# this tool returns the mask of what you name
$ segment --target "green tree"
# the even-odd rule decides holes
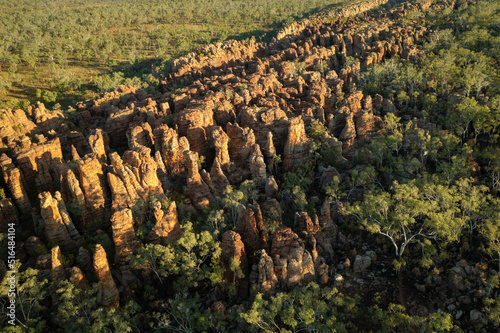
[[[486,208],[485,213],[485,218],[479,226],[479,231],[481,235],[485,238],[487,242],[486,247],[487,251],[492,255],[497,256],[499,262],[498,265],[498,273],[500,276],[500,212],[498,208],[500,205],[500,198],[494,198],[491,202]]]
[[[423,80],[423,73],[420,69],[415,67],[412,63],[406,63],[402,69],[400,75],[399,80],[404,88],[409,89],[409,96],[413,96],[418,87],[422,84]]]
[[[449,118],[449,126],[455,129],[456,134],[466,138],[470,130],[471,124],[472,126],[474,123],[475,137],[479,134],[482,128],[480,124],[486,119],[489,115],[488,109],[481,105],[473,98],[464,98],[458,105],[457,103],[456,111],[451,114]]]
[[[229,268],[233,273],[233,283],[236,283],[236,278],[240,279],[244,278],[244,274],[240,266],[241,264],[240,260],[236,258],[232,257],[234,258],[231,258]]]
[[[131,300],[122,308],[114,308],[102,307],[95,310],[92,314],[93,322],[90,328],[90,332],[125,332],[140,331],[134,318],[135,314],[141,310],[140,306]]]
[[[29,268],[24,271],[20,271],[21,265],[19,261],[16,261],[17,281],[17,285],[15,297],[16,303],[16,323],[26,329],[35,329],[39,331],[45,327],[46,323],[40,316],[45,309],[43,302],[46,297],[49,296],[47,280],[37,281],[38,270]],[[0,297],[7,297],[10,289],[10,281],[8,280],[9,274],[7,274],[4,278],[0,287]],[[4,302],[2,312],[7,313],[5,308],[7,305]]]
[[[221,332],[228,331],[225,327],[225,319],[221,313],[213,313],[208,309],[203,309],[202,302],[198,294],[192,296],[180,293],[182,294],[177,294],[175,298],[171,299],[165,309],[167,313],[167,317],[162,326],[158,327],[161,331],[176,332],[205,332],[210,330],[211,328]]]
[[[398,304],[390,303],[386,310],[380,308],[376,306],[370,310],[374,317],[377,319],[381,326],[380,332],[412,332],[414,331],[430,333],[439,332],[447,332],[452,331],[455,327],[450,314],[438,310],[438,312],[432,313],[426,318],[408,315],[404,306]]]
[[[398,156],[401,147],[402,149],[404,134],[412,127],[412,123],[410,120],[405,126],[401,122],[401,118],[396,116],[394,113],[388,113],[384,119],[386,123],[385,128],[386,136],[384,136],[384,140],[387,146],[395,151]]]
[[[356,218],[369,232],[380,234],[388,238],[394,247],[396,256],[401,257],[409,244],[416,241],[420,238],[433,238],[440,237],[448,241],[456,241],[464,222],[460,219],[454,217],[456,207],[452,204],[448,206],[443,202],[458,200],[451,195],[443,197],[424,197],[414,181],[406,184],[393,183],[392,192],[369,191],[365,194],[364,199],[361,203],[357,203],[348,206],[347,212]]]
[[[310,137],[316,140],[321,140],[321,137],[323,133],[327,132],[327,130],[324,124],[318,120],[317,119],[313,119],[311,122],[309,133],[308,133]]]
[[[269,171],[273,174],[275,175],[278,174],[279,166],[282,162],[282,160],[281,155],[275,155],[277,154],[273,155],[272,159],[269,164]]]
[[[49,91],[45,91],[42,97],[45,102],[50,103],[55,103],[57,99],[57,92],[53,91],[54,92]]]
[[[182,227],[182,236],[175,243],[164,246],[156,244],[149,244],[138,250],[136,255],[132,255],[130,258],[131,265],[138,268],[148,270],[154,273],[160,282],[163,284],[163,279],[171,276],[175,278],[182,277],[174,283],[174,287],[178,290],[186,290],[197,287],[202,280],[206,280],[211,284],[216,285],[222,281],[221,273],[222,269],[219,262],[221,251],[219,243],[212,234],[207,231],[194,232],[192,222],[186,222]]]
[[[477,227],[478,221],[482,219],[484,210],[488,199],[485,193],[489,191],[488,187],[481,185],[477,186],[473,184],[475,179],[469,178],[463,178],[456,181],[455,185],[457,189],[457,192],[461,199],[460,202],[460,209],[463,222],[469,224],[469,231],[471,235]]]
[[[92,325],[93,319],[92,317],[95,310],[99,307],[98,296],[98,292],[99,288],[97,283],[94,284],[83,289],[77,287],[68,281],[62,281],[57,285],[56,290],[58,297],[59,303],[57,307],[57,313],[53,319],[55,323],[66,330],[66,332],[73,332],[86,329]]]
[[[234,190],[233,186],[229,185],[224,189],[223,194],[222,202],[225,207],[229,208],[231,215],[231,219],[233,223],[233,226],[235,226],[238,218],[238,206],[244,201],[245,197],[243,191],[238,190]]]
[[[259,293],[256,295],[249,310],[240,314],[245,321],[259,330],[263,332],[297,332],[301,331],[312,332],[347,332],[346,324],[349,320],[353,320],[358,315],[357,300],[341,294],[334,288],[320,288],[316,283],[311,283],[303,287],[298,287],[289,292],[281,292],[270,298],[270,300],[265,300],[263,295]]]

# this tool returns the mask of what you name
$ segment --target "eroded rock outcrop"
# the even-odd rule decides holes
[[[40,203],[41,215],[45,224],[45,231],[44,229],[45,236],[48,241],[56,241],[64,251],[75,252],[77,251],[80,244],[80,236],[78,231],[73,224],[71,219],[59,194],[57,191],[54,198],[49,192],[44,192],[39,195]]]
[[[298,233],[305,232],[313,235],[317,233],[319,229],[319,222],[316,216],[312,220],[311,218],[307,212],[297,212],[295,215],[295,221],[294,230]]]
[[[325,257],[328,262],[332,262],[335,254],[333,248],[336,243],[336,240],[338,232],[338,228],[332,218],[331,210],[332,204],[326,200],[322,205],[320,210],[319,221],[319,231],[315,235],[317,243],[317,250],[319,255]]]
[[[229,171],[230,164],[230,160],[228,147],[229,139],[228,135],[227,135],[220,126],[212,129],[211,134],[213,145],[215,149],[215,159],[219,164],[221,169],[225,171]]]
[[[82,289],[88,285],[88,281],[86,277],[80,268],[76,266],[73,266],[69,271],[69,281],[74,285],[79,288],[83,288]]]
[[[109,139],[107,133],[100,129],[95,129],[97,130],[93,130],[89,137],[88,141],[93,153],[95,153],[100,161],[104,163],[107,159],[107,155],[109,151]]]
[[[249,156],[253,147],[255,143],[255,137],[252,129],[248,128],[243,128],[236,124],[227,124],[227,134],[229,138],[229,152],[230,158],[235,164],[241,168],[246,168],[247,166]]]
[[[12,151],[13,160],[22,172],[28,185],[32,186],[36,184],[38,188],[44,190],[52,189],[52,180],[47,170],[51,169],[54,160],[63,160],[60,139],[57,137],[53,139],[47,140],[41,134],[38,138],[38,143],[32,143],[28,137],[21,138],[21,141]]]
[[[4,144],[8,144],[13,141],[17,138],[24,135],[29,133],[35,129],[36,125],[32,121],[28,119],[24,111],[19,109],[15,110],[8,109],[0,111],[0,137]]]
[[[230,184],[220,165],[219,161],[217,157],[212,166],[210,173],[210,179],[209,186],[214,196],[221,196],[228,185]]]
[[[426,39],[430,31],[409,19],[400,24],[397,19],[406,17],[415,4],[409,3],[381,15],[369,12],[363,17],[338,20],[345,15],[356,15],[387,0],[369,0],[332,13],[329,18],[302,21],[286,28],[271,44],[229,41],[203,47],[201,51],[173,61],[171,71],[162,83],[163,92],[152,94],[136,87],[121,87],[116,91],[103,94],[99,99],[78,103],[75,122],[59,109],[51,113],[40,103],[27,111],[38,127],[29,119],[24,111],[6,111],[1,114],[0,137],[6,152],[0,158],[1,185],[10,197],[0,201],[0,232],[6,223],[17,220],[21,214],[31,211],[36,231],[42,240],[35,237],[27,240],[24,245],[29,256],[35,259],[44,242],[57,241],[62,251],[78,252],[76,266],[64,272],[59,247],[50,255],[39,256],[35,265],[41,269],[40,277],[59,281],[67,276],[81,288],[95,272],[100,280],[102,304],[118,307],[119,296],[102,247],[98,246],[94,258],[79,244],[79,230],[101,239],[108,239],[110,225],[116,249],[116,274],[121,290],[130,291],[134,277],[125,260],[142,244],[135,235],[131,210],[140,200],[147,203],[145,209],[155,218],[155,225],[144,242],[167,245],[181,236],[176,202],[161,207],[187,184],[186,198],[182,204],[188,211],[204,210],[230,185],[237,186],[247,179],[256,180],[258,203],[240,206],[235,231],[227,231],[222,238],[222,263],[226,267],[225,278],[229,281],[237,280],[229,267],[232,259],[237,259],[245,276],[252,270],[248,280],[261,292],[272,292],[279,281],[290,286],[311,281],[316,275],[321,283],[328,283],[329,265],[338,260],[334,250],[348,243],[343,235],[337,244],[337,225],[342,207],[339,202],[323,202],[318,217],[301,212],[296,215],[294,230],[283,227],[277,229],[269,247],[264,223],[273,229],[282,222],[282,207],[276,198],[282,181],[281,172],[293,171],[311,161],[312,139],[305,134],[315,120],[329,128],[321,136],[321,149],[316,151],[323,157],[313,185],[325,189],[346,179],[331,164],[342,170],[343,163],[352,155],[357,143],[366,142],[383,124],[380,114],[399,111],[389,97],[367,96],[357,88],[361,75],[370,65],[383,62],[388,56],[414,60],[423,55],[416,45]],[[282,191],[281,198],[284,210],[295,209],[291,192]],[[354,270],[361,273],[368,267],[364,256],[355,257]],[[41,210],[31,209],[32,192],[40,195]],[[452,285],[462,281],[455,275]],[[313,202],[319,207],[320,202],[317,197]]]
[[[28,113],[30,113],[35,122],[37,126],[37,130],[45,133],[59,129],[60,126],[66,118],[65,112],[61,109],[51,110],[46,109],[44,104],[40,102],[37,102],[37,106],[33,105],[28,107]]]
[[[290,286],[296,285],[296,284],[313,280],[315,276],[314,264],[312,256],[305,248],[305,246],[301,239],[289,228],[285,227],[280,227],[275,232],[273,236],[271,248],[271,255],[274,265],[274,269],[279,282],[283,282]]]
[[[155,219],[156,223],[151,232],[147,235],[147,240],[152,243],[156,243],[166,245],[180,238],[181,234],[181,230],[180,225],[178,219],[177,211],[177,207],[175,201],[170,202],[166,211],[162,211],[162,202],[156,201],[153,205],[153,212]]]
[[[248,163],[252,178],[260,180],[261,183],[266,176],[266,165],[264,161],[264,157],[262,153],[258,144],[253,145],[249,155]]]
[[[309,159],[310,155],[309,151],[311,142],[311,140],[306,134],[303,120],[299,117],[295,117],[290,120],[289,131],[287,140],[285,144],[283,155],[283,166],[285,170],[291,170],[301,165],[306,163]]]
[[[0,233],[6,233],[9,227],[9,224],[13,224],[16,225],[18,220],[18,214],[17,210],[12,202],[9,198],[0,199]]]
[[[278,282],[278,279],[275,273],[273,259],[267,254],[265,250],[260,250],[256,255],[256,263],[252,267],[252,271],[250,275],[250,281],[255,287],[257,291],[264,293],[273,293],[276,286]]]
[[[66,278],[65,274],[65,270],[63,265],[62,262],[62,255],[59,246],[57,246],[51,249],[51,282],[56,283]]]
[[[21,212],[28,212],[31,210],[31,206],[26,189],[24,178],[21,171],[13,164],[11,159],[5,154],[2,154],[0,158],[0,170],[4,181],[7,185],[17,206]]]
[[[97,221],[96,225],[90,226],[93,228],[97,228],[107,224],[106,219],[109,213],[107,209],[107,205],[109,201],[108,185],[106,181],[106,176],[103,167],[96,154],[90,154],[78,161],[79,182],[85,197],[86,213],[89,217],[90,220]]]
[[[239,267],[240,272],[245,278],[248,274],[248,263],[244,244],[242,240],[240,235],[236,232],[230,230],[225,232],[222,236],[221,247],[222,252],[221,255],[221,261],[225,269],[224,277],[226,281],[231,283],[239,281],[240,277],[238,273],[231,268],[234,261],[239,263],[238,267]]]
[[[77,265],[86,273],[88,274],[92,272],[93,270],[93,265],[91,256],[88,250],[81,246],[78,250],[78,254],[76,258]]]
[[[34,236],[30,236],[25,242],[24,247],[27,251],[28,255],[34,257],[38,255],[39,251],[43,246],[44,245],[43,243],[38,237]]]
[[[213,196],[208,186],[204,181],[201,176],[199,172],[198,161],[198,154],[188,150],[184,152],[185,162],[188,170],[187,187],[188,188],[187,193],[193,204],[196,208],[201,209],[209,208],[208,207],[213,199]]]
[[[184,160],[183,154],[184,150],[189,149],[189,144],[186,138],[182,141],[175,129],[170,128],[166,125],[163,125],[153,130],[154,136],[156,151],[160,151],[165,167],[167,173],[182,173],[185,169],[183,160]]]
[[[61,195],[67,205],[73,209],[73,215],[76,221],[74,221],[77,226],[82,230],[86,230],[86,218],[85,214],[86,206],[86,202],[84,194],[80,186],[80,183],[72,170],[68,168],[65,172],[62,172],[61,177]]]
[[[139,198],[147,202],[152,197],[162,201],[165,197],[163,193],[163,185],[158,176],[158,166],[156,160],[150,154],[150,149],[143,146],[140,146],[131,151],[126,151],[123,156],[123,161],[117,152],[110,154],[110,159],[112,167],[112,171],[108,172],[107,177],[112,196],[112,204],[113,210],[118,210],[127,207],[132,208]],[[164,164],[159,167],[164,168]],[[161,169],[160,172],[165,172]]]
[[[130,130],[129,141],[129,148],[133,150],[133,149],[141,147],[146,147],[150,148],[154,147],[154,142],[155,144],[154,137],[152,127],[146,122],[134,127]]]
[[[123,209],[114,213],[111,218],[112,232],[116,251],[114,261],[118,264],[124,264],[127,260],[128,256],[134,254],[137,249],[142,245],[139,239],[135,236],[133,216],[131,209]]]
[[[151,149],[144,147],[139,147],[134,150],[125,152],[123,156],[123,162],[129,165],[131,170],[135,176],[140,186],[138,193],[145,201],[152,196],[158,199],[163,199],[163,188],[157,174],[157,165],[154,159],[151,155]]]
[[[245,249],[250,263],[254,263],[255,253],[260,249],[264,247],[266,242],[265,233],[265,228],[263,222],[262,214],[258,204],[254,204],[247,207],[241,206],[238,211],[238,218],[236,224],[236,232],[241,235],[242,240],[245,245]]]
[[[98,243],[95,248],[95,252],[93,256],[93,266],[97,276],[99,283],[99,298],[102,305],[116,308],[119,307],[119,299],[120,301],[119,293],[114,281],[109,267],[108,262],[104,248]]]

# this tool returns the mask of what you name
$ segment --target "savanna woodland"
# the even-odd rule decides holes
[[[136,0],[34,0],[0,1],[0,233],[0,329],[4,332],[499,332],[500,326],[500,0],[270,0]]]

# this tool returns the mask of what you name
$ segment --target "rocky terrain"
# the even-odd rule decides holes
[[[182,224],[192,216],[204,217],[226,194],[229,185],[236,189],[245,181],[251,181],[257,192],[252,200],[222,207],[232,226],[220,235],[220,263],[224,269],[223,279],[237,285],[237,295],[245,300],[252,289],[267,295],[314,281],[320,285],[334,286],[347,295],[358,294],[367,299],[379,294],[383,303],[401,303],[412,314],[424,317],[440,309],[450,313],[455,324],[487,332],[495,327],[478,305],[493,293],[488,279],[493,270],[481,261],[457,260],[444,270],[425,271],[417,267],[403,275],[393,272],[391,249],[340,227],[344,222],[342,202],[330,200],[320,189],[346,178],[341,169],[385,126],[385,114],[402,112],[398,103],[389,97],[371,96],[358,88],[358,80],[368,67],[395,57],[414,62],[426,57],[421,44],[432,34],[432,29],[404,19],[409,13],[452,8],[457,5],[452,0],[434,5],[428,0],[392,4],[380,10],[388,1],[374,0],[357,3],[322,16],[294,23],[283,29],[271,43],[261,44],[254,41],[231,41],[207,46],[173,62],[169,74],[162,78],[160,94],[152,95],[136,87],[123,87],[96,100],[81,102],[71,111],[48,111],[41,102],[27,111],[1,110],[0,136],[3,146],[0,157],[0,184],[6,195],[0,202],[0,231],[5,232],[9,222],[15,222],[17,230],[16,258],[23,264],[38,269],[38,278],[56,282],[67,280],[80,289],[98,281],[100,305],[118,308],[131,298],[134,283],[145,278],[156,279],[129,263],[129,257],[148,244],[172,245],[182,236]],[[292,189],[283,190],[284,174],[298,172],[306,165],[313,169],[315,190],[309,199],[315,210],[293,208],[297,198]],[[216,312],[235,312],[235,308],[225,310],[224,301],[214,296],[202,300]],[[327,130],[316,138],[310,132],[319,121]],[[310,165],[315,155],[331,156],[323,165]],[[426,128],[425,119],[415,119],[415,126]],[[406,112],[408,118],[418,117],[419,113]],[[322,143],[319,151],[314,149],[316,142]],[[363,195],[354,190],[352,198]],[[40,253],[45,246],[51,253]]]

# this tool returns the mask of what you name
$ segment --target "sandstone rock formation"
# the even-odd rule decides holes
[[[248,274],[248,263],[244,243],[242,242],[240,234],[236,232],[230,230],[225,232],[222,236],[221,246],[222,252],[221,257],[221,261],[225,269],[224,277],[226,281],[230,282],[230,283],[239,281],[240,277],[231,269],[232,261],[236,259],[239,263],[239,269],[245,278]]]
[[[134,254],[138,247],[142,245],[139,239],[135,236],[133,216],[131,209],[123,209],[114,213],[111,218],[112,233],[116,251],[114,261],[118,264],[122,264],[126,262],[129,255]]]
[[[90,154],[78,161],[79,182],[82,190],[85,196],[86,212],[88,215],[90,220],[98,221],[96,225],[90,226],[93,228],[97,228],[107,224],[106,219],[109,213],[106,208],[110,197],[108,193],[108,189],[105,172],[96,154]]]
[[[175,201],[171,201],[165,213],[162,209],[162,202],[156,201],[153,205],[153,212],[155,219],[156,223],[151,232],[147,235],[147,240],[152,243],[156,243],[166,245],[172,242],[177,240],[181,235],[181,230],[180,225],[178,219],[177,211],[177,207]]]
[[[182,141],[176,130],[169,128],[166,124],[153,130],[156,151],[160,151],[167,173],[180,173],[184,171],[183,154],[184,150],[189,149],[189,144],[185,138]]]
[[[140,186],[138,190],[139,195],[146,201],[152,196],[162,200],[163,196],[163,190],[162,185],[158,178],[157,171],[157,165],[155,161],[151,156],[151,149],[144,147],[139,147],[134,150],[125,152],[123,156],[123,162],[128,165],[135,176]]]
[[[72,207],[73,211],[73,215],[75,224],[82,230],[86,230],[86,215],[85,217],[86,203],[85,196],[80,186],[80,183],[72,170],[68,168],[65,172],[62,172],[61,178],[61,195],[65,202]]]
[[[262,182],[266,176],[266,165],[264,161],[264,157],[262,153],[258,144],[253,145],[249,155],[248,162],[252,178],[256,179]]]
[[[29,133],[35,129],[36,125],[32,121],[28,119],[26,113],[22,110],[19,109],[15,110],[8,109],[1,111],[0,134],[0,138],[8,142],[2,142],[8,144],[10,139],[12,141],[19,137]]]
[[[88,274],[92,272],[93,270],[93,265],[91,256],[88,250],[81,246],[78,250],[78,254],[76,258],[76,261],[78,265],[84,272]]]
[[[80,242],[80,234],[73,224],[72,221],[67,212],[64,203],[60,197],[60,193],[56,192],[54,199],[49,192],[44,192],[39,195],[41,211],[41,215],[45,223],[45,236],[48,241],[56,241],[64,251],[77,252]]]
[[[313,259],[310,253],[305,248],[305,246],[301,240],[290,228],[284,227],[280,227],[275,232],[273,236],[270,255],[271,255],[274,265],[274,269],[279,282],[283,282],[290,286],[303,282],[311,281],[315,277],[315,273]]]
[[[279,225],[282,221],[282,215],[281,206],[277,199],[274,198],[266,200],[261,206],[261,208],[262,214],[264,219],[266,219],[271,222],[276,223]]]
[[[214,196],[221,196],[225,188],[230,184],[220,165],[219,161],[220,160],[216,158],[212,166],[210,173],[210,179],[209,186]]]
[[[185,162],[188,170],[187,187],[188,188],[187,193],[191,200],[194,206],[199,209],[209,208],[208,207],[213,199],[213,196],[208,186],[204,181],[201,176],[198,169],[198,154],[188,150],[184,152]]]
[[[10,199],[8,198],[2,198],[4,199],[0,199],[0,232],[3,233],[7,233],[8,227],[9,229],[9,224],[13,224],[12,223],[16,225],[18,220],[18,214],[17,210]]]
[[[24,178],[20,170],[13,164],[11,159],[5,154],[2,154],[0,158],[0,169],[2,177],[4,181],[7,185],[18,208],[22,212],[28,212],[31,210],[31,206],[26,189]]]
[[[99,284],[99,298],[101,301],[102,305],[116,308],[119,307],[119,299],[120,301],[119,293],[112,276],[109,267],[108,262],[104,248],[99,244],[97,244],[95,250],[93,257],[93,266],[98,278]]]
[[[83,289],[84,288],[88,285],[88,281],[87,279],[80,268],[76,266],[73,266],[69,271],[69,281],[74,285],[79,288]]]
[[[307,212],[302,212],[298,213],[298,211],[295,215],[295,221],[294,230],[299,234],[305,232],[305,233],[314,235],[315,234],[319,231],[319,222],[316,216],[315,215],[315,219],[311,219]]]
[[[306,163],[309,159],[309,147],[312,140],[306,135],[303,120],[299,117],[295,117],[290,120],[289,131],[287,140],[285,144],[283,155],[283,165],[286,170],[291,170],[297,167],[302,164]]]
[[[255,287],[257,291],[264,293],[273,293],[278,281],[278,279],[276,275],[272,258],[267,254],[265,250],[260,250],[256,255],[256,263],[252,267],[252,271],[250,277],[250,281]]]
[[[219,126],[212,129],[211,134],[211,138],[213,142],[213,145],[215,149],[215,160],[219,164],[221,169],[225,171],[229,171],[230,164],[230,160],[228,148],[229,137],[227,135],[220,126]]]
[[[243,128],[236,124],[227,124],[227,134],[229,138],[229,155],[231,160],[237,165],[242,168],[246,168],[247,163],[251,150],[255,143],[255,137],[253,131],[249,128]]]
[[[16,164],[22,172],[27,183],[31,186],[37,185],[37,187],[43,190],[47,190],[52,187],[52,180],[47,173],[52,166],[54,159],[63,160],[60,139],[57,137],[53,139],[47,140],[43,136],[39,136],[38,143],[32,143],[28,137],[21,138],[21,142],[12,151],[13,160],[15,160]]]
[[[338,198],[321,202],[325,190],[350,179],[343,167],[356,155],[356,148],[370,141],[383,125],[381,115],[400,112],[412,117],[421,110],[398,110],[402,104],[392,101],[390,94],[368,96],[359,88],[361,75],[369,66],[397,57],[412,61],[423,56],[420,46],[434,32],[410,18],[413,11],[430,5],[430,1],[406,2],[382,13],[369,11],[388,0],[370,0],[351,4],[324,17],[313,17],[285,27],[272,42],[232,41],[210,45],[173,61],[168,76],[162,77],[161,92],[123,86],[96,99],[78,103],[75,120],[62,110],[48,111],[41,102],[25,111],[0,110],[0,177],[0,184],[7,197],[0,200],[0,231],[4,231],[7,223],[16,222],[22,232],[34,225],[36,235],[19,244],[18,259],[40,270],[39,277],[56,282],[66,278],[83,289],[96,273],[100,284],[100,299],[103,305],[118,307],[120,298],[103,248],[99,244],[93,257],[81,244],[80,234],[86,233],[94,239],[108,239],[112,235],[116,252],[113,273],[119,283],[123,303],[133,296],[134,271],[127,264],[127,259],[142,243],[135,235],[132,211],[140,201],[154,226],[143,242],[166,245],[180,239],[180,220],[192,217],[202,220],[230,184],[235,190],[246,180],[254,181],[256,195],[239,206],[235,229],[222,234],[221,257],[226,281],[253,285],[258,292],[273,293],[279,282],[292,287],[313,280],[326,284],[335,273],[334,268],[347,269],[351,262],[339,250],[350,250],[356,236],[338,234],[343,208]],[[316,153],[320,155],[309,192],[315,192],[309,201],[314,204],[318,215],[297,212],[293,229],[279,225],[290,222],[296,211],[291,193],[283,190],[283,173],[294,172],[313,160],[312,149],[320,146]],[[463,285],[480,277],[465,271],[465,267],[455,267],[448,272],[449,286],[456,291],[465,291]],[[350,255],[356,274],[363,274],[375,260],[369,250],[363,255]],[[74,267],[63,269],[61,252],[77,256]],[[232,259],[238,259],[245,278],[239,279],[230,268]],[[313,136],[310,130],[316,121],[328,129],[319,137]],[[50,255],[38,255],[48,242],[57,242]],[[216,304],[217,311],[224,312],[215,290],[213,299],[203,305]],[[471,321],[482,322],[481,312],[470,311]],[[362,190],[355,189],[349,199],[361,198]],[[344,278],[340,275],[334,285],[341,286]],[[228,207],[218,207],[221,211],[228,212]]]
[[[317,243],[317,250],[320,256],[323,256],[328,262],[332,262],[334,257],[334,250],[333,248],[336,243],[337,236],[338,232],[338,228],[332,218],[331,210],[332,204],[325,200],[321,207],[320,211],[319,220],[319,231],[315,234],[315,238]]]
[[[102,162],[106,162],[107,158],[107,154],[109,151],[109,139],[107,133],[99,129],[93,130],[89,138],[89,144],[93,152],[96,154],[98,159]]]
[[[265,246],[266,239],[265,236],[265,230],[263,222],[261,210],[258,204],[254,204],[247,207],[240,207],[238,213],[238,218],[236,224],[236,232],[241,235],[241,238],[245,246],[246,253],[250,263],[254,263],[255,253],[260,249]]]
[[[65,271],[64,267],[62,263],[62,257],[61,252],[59,246],[55,246],[57,247],[52,248],[51,253],[51,282],[56,283],[64,279],[65,279]]]
[[[132,128],[131,128],[129,137],[129,148],[133,150],[133,149],[141,147],[146,147],[150,148],[154,147],[154,140],[153,131],[150,125],[146,122]]]
[[[28,255],[33,257],[37,256],[40,249],[44,244],[43,243],[38,237],[34,236],[30,236],[25,242],[24,246],[28,254]]]

